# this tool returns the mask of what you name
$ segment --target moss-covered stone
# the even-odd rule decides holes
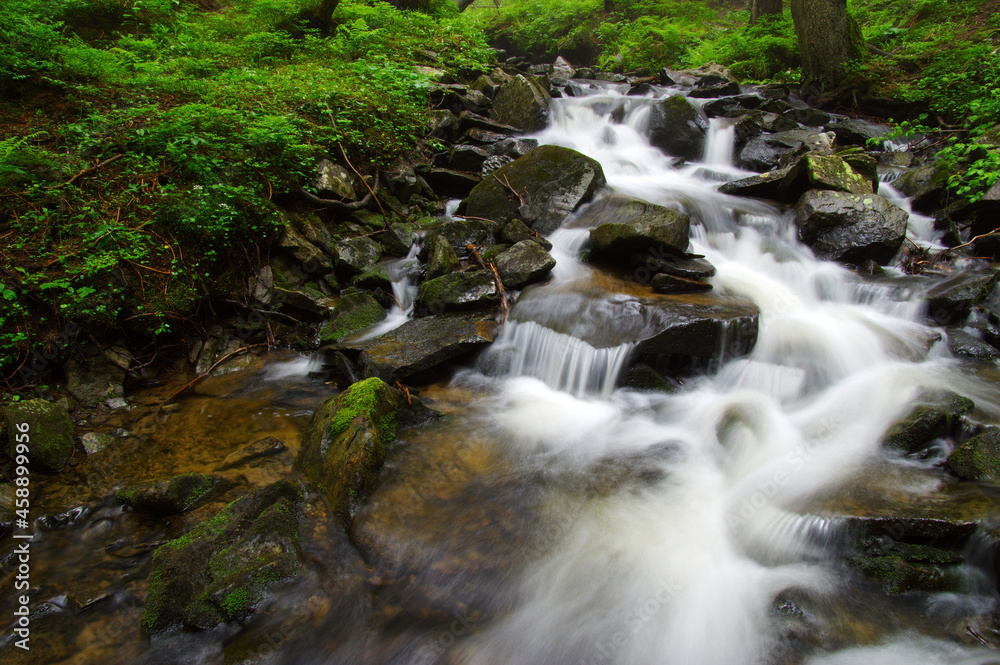
[[[178,475],[167,480],[140,487],[122,488],[115,493],[116,500],[137,510],[160,514],[175,514],[184,512],[202,503],[220,490],[230,484],[216,476],[197,473]]]
[[[370,290],[381,289],[391,292],[393,280],[386,263],[380,262],[358,275],[351,279],[352,286]]]
[[[538,131],[544,128],[546,124],[551,100],[547,91],[534,81],[518,73],[512,80],[501,85],[494,95],[492,113],[495,119],[526,132]]]
[[[494,258],[486,259],[493,262],[497,270],[503,285],[508,289],[519,289],[531,283],[546,277],[556,265],[556,260],[538,244],[532,240],[523,240]]]
[[[499,295],[491,272],[483,270],[452,273],[426,282],[420,286],[417,299],[418,306],[425,310],[435,313],[450,311],[498,302]]]
[[[417,241],[418,237],[415,224],[405,223],[391,223],[388,228],[377,236],[377,240],[382,247],[385,254],[397,257],[403,257],[407,255],[413,244]]]
[[[606,182],[602,168],[598,162],[574,150],[558,146],[540,146],[512,162],[501,167],[473,188],[465,203],[465,211],[468,215],[488,219],[504,225],[517,217],[539,233],[549,233],[559,227],[568,215],[582,203],[590,200],[597,188]]]
[[[509,245],[513,245],[524,240],[532,240],[538,243],[541,247],[547,251],[551,251],[553,245],[537,232],[532,230],[521,219],[513,219],[502,228],[500,238],[501,242]]]
[[[682,157],[689,160],[698,160],[703,156],[709,123],[707,116],[694,104],[682,95],[675,95],[652,105],[649,122],[649,134],[651,144],[671,156]]]
[[[849,559],[867,576],[880,584],[887,593],[898,594],[913,591],[941,592],[946,591],[960,591],[963,587],[962,577],[954,570],[943,569],[936,566],[912,563],[898,556],[854,556]]]
[[[333,253],[334,265],[338,274],[344,277],[351,277],[361,273],[373,266],[381,258],[382,248],[373,240],[364,236],[359,236],[341,241],[335,244],[332,249]]]
[[[427,279],[432,280],[457,271],[462,266],[454,248],[446,238],[438,234],[433,234],[428,240],[427,250],[426,273]]]
[[[638,200],[614,196],[607,197],[596,203],[587,211],[586,216],[607,220],[590,231],[590,242],[594,249],[620,262],[628,262],[633,251],[652,251],[682,254],[686,251],[689,242],[690,220],[687,215],[672,209]]]
[[[321,327],[319,335],[321,344],[335,343],[352,334],[360,331],[385,319],[386,311],[372,296],[364,293],[355,293],[343,296],[333,311],[332,318]]]
[[[837,191],[861,195],[874,193],[871,180],[858,173],[841,157],[834,155],[807,154],[800,157],[778,186],[778,195],[788,201],[797,201],[802,194],[811,189]]]
[[[395,437],[401,403],[400,392],[379,379],[374,377],[354,384],[338,396],[326,401],[317,408],[306,427],[300,452],[295,464],[319,487],[335,512],[345,514],[352,499],[372,488],[388,447]]]
[[[281,481],[256,491],[230,504],[214,517],[199,524],[185,535],[158,548],[153,557],[150,585],[141,621],[142,630],[150,636],[182,627],[203,630],[227,621],[245,623],[264,599],[267,588],[277,582],[297,577],[303,569],[298,541],[298,526],[301,513],[301,495],[290,483]]]
[[[6,424],[7,436],[5,449],[9,458],[13,460],[16,456],[17,437],[21,437],[23,444],[25,435],[19,427],[27,426],[27,441],[29,448],[29,465],[32,469],[50,473],[60,471],[70,459],[73,449],[73,426],[67,410],[64,406],[37,399],[7,404],[3,409],[3,417]]]
[[[990,428],[958,446],[947,458],[947,464],[959,477],[972,480],[995,480],[1000,479],[1000,428]]]
[[[954,393],[946,393],[940,396],[926,395],[922,396],[919,403],[904,417],[891,426],[884,439],[884,446],[909,454],[917,452],[925,448],[932,440],[949,434],[955,430],[959,417],[976,406],[972,400]]]
[[[468,253],[467,245],[481,246],[494,244],[500,232],[500,224],[487,220],[469,219],[471,220],[453,220],[442,224],[436,229],[436,233],[445,238],[457,252],[464,255]]]

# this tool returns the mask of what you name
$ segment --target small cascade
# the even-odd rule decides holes
[[[411,247],[406,257],[397,260],[386,265],[386,272],[390,278],[395,305],[388,310],[386,318],[357,338],[356,342],[362,342],[373,339],[400,326],[412,317],[418,289],[415,278],[420,269],[420,263],[417,257],[422,243],[419,238]]]
[[[634,345],[629,343],[606,348],[597,348],[571,335],[559,333],[531,321],[508,321],[501,337],[490,350],[487,355],[494,370],[511,377],[528,376],[540,379],[553,389],[566,391],[576,396],[591,394],[607,397],[615,387],[617,378],[627,362]]]
[[[733,159],[735,140],[735,122],[727,118],[714,118],[710,121],[703,162],[710,166],[716,166],[729,167],[733,166]]]

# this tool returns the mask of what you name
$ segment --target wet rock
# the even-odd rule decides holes
[[[426,263],[426,276],[428,280],[433,280],[439,277],[455,272],[461,267],[461,263],[454,249],[449,241],[439,234],[434,234],[428,241],[427,247],[428,251]]]
[[[167,480],[143,486],[119,489],[115,494],[115,499],[119,502],[140,511],[166,515],[182,513],[195,507],[227,488],[229,484],[220,477],[197,473],[176,476]]]
[[[698,82],[694,89],[689,92],[689,96],[693,98],[713,98],[730,96],[740,94],[740,89],[739,84],[734,81],[721,81],[709,80],[709,77],[705,77]]]
[[[433,191],[437,196],[453,198],[461,198],[467,195],[481,180],[480,176],[476,173],[460,171],[449,169],[429,167],[422,164],[417,170],[419,175]]]
[[[849,149],[837,151],[837,156],[841,157],[851,168],[855,172],[871,183],[872,191],[877,193],[880,180],[878,170],[878,162],[874,157],[863,152],[858,148],[847,148]]]
[[[30,468],[48,473],[61,471],[69,460],[73,450],[73,426],[65,406],[36,399],[9,403],[3,407],[2,413],[6,429],[6,439],[5,452],[10,460],[15,461],[18,455],[17,449],[18,443],[27,443],[29,448],[28,456]]]
[[[678,256],[664,252],[634,252],[631,256],[631,266],[638,268],[644,268],[653,273],[662,273],[690,280],[700,280],[714,276],[716,269],[711,263],[703,259],[692,256]]]
[[[972,480],[1000,480],[1000,428],[989,428],[957,447],[947,458],[947,465],[960,478]]]
[[[91,432],[81,436],[81,444],[87,455],[92,455],[101,452],[114,444],[117,440],[115,436],[105,433]]]
[[[561,56],[558,56],[552,66],[552,70],[550,76],[552,85],[565,85],[576,75],[576,71],[572,65],[565,59]]]
[[[520,129],[511,125],[500,122],[472,112],[464,112],[459,117],[461,131],[465,133],[473,129],[483,130],[499,134],[513,135],[521,133]]]
[[[833,154],[834,137],[832,133],[824,133],[807,130],[791,130],[767,135],[758,136],[749,141],[740,152],[738,162],[745,168],[758,171],[771,171],[781,167],[783,159],[809,152],[820,154]]]
[[[670,393],[675,392],[675,388],[660,374],[647,364],[643,363],[636,363],[627,369],[618,385],[623,388],[648,392]]]
[[[312,266],[328,270],[332,269],[333,265],[324,253],[300,234],[291,224],[285,224],[283,233],[279,245],[290,253],[300,265]]]
[[[302,497],[292,485],[284,480],[255,491],[228,505],[214,517],[201,523],[185,535],[158,548],[153,556],[150,584],[141,621],[142,630],[151,637],[178,628],[206,630],[226,622],[247,623],[259,606],[264,602],[268,588],[276,583],[298,577],[304,570],[298,539]]]
[[[725,183],[718,190],[725,194],[766,199],[777,199],[779,195],[779,186],[792,168],[788,167]]]
[[[541,146],[501,168],[474,188],[465,203],[465,213],[471,216],[489,219],[504,225],[516,218],[522,219],[528,226],[543,234],[551,232],[560,226],[566,217],[582,203],[590,200],[597,188],[606,182],[599,162],[573,150],[557,146]]]
[[[830,122],[831,116],[824,111],[810,107],[803,108],[793,108],[785,111],[783,115],[794,122],[809,126],[818,127]]]
[[[262,458],[276,456],[288,449],[282,440],[269,436],[257,440],[229,455],[216,467],[216,471],[224,471],[244,466]]]
[[[896,540],[913,540],[933,544],[949,545],[953,549],[960,548],[977,529],[977,522],[969,521],[902,515],[869,517],[865,516],[850,516],[845,518],[848,535],[861,542],[871,537],[886,536]]]
[[[490,146],[489,151],[493,156],[507,156],[516,159],[527,154],[539,146],[538,140],[530,138],[517,137],[515,138],[506,138]]]
[[[860,195],[829,191],[811,190],[801,197],[795,209],[795,221],[801,240],[812,248],[818,258],[846,263],[861,263],[869,259],[884,265],[890,262],[898,251],[905,236],[908,213],[877,195]]]
[[[414,243],[420,239],[413,224],[392,223],[386,230],[377,235],[377,242],[381,245],[384,254],[397,257],[405,257]]]
[[[360,236],[347,239],[334,244],[332,250],[335,268],[339,274],[345,277],[352,277],[361,273],[373,266],[381,258],[382,249],[375,241],[367,237]]]
[[[996,360],[1000,355],[995,347],[984,341],[961,329],[949,329],[947,338],[948,347],[953,354],[966,357],[985,362]]]
[[[996,285],[1000,272],[987,269],[963,271],[931,288],[926,295],[929,316],[940,325],[950,324],[962,321],[967,315],[972,307],[986,300]]]
[[[331,318],[324,324],[319,333],[320,344],[336,343],[348,336],[361,331],[385,319],[386,311],[372,296],[365,293],[352,293],[342,297],[333,311]]]
[[[551,98],[546,90],[533,80],[519,74],[510,81],[500,86],[493,99],[492,114],[494,118],[525,132],[539,131],[546,126]]]
[[[626,96],[643,96],[653,93],[653,86],[646,82],[642,82],[632,86],[626,93]]]
[[[844,118],[834,123],[827,125],[827,129],[836,135],[837,143],[842,146],[855,145],[865,148],[869,148],[869,140],[873,139],[880,140],[891,132],[888,127],[853,118]],[[881,144],[875,147],[881,148]]]
[[[868,577],[879,583],[886,592],[892,594],[900,594],[914,591],[939,592],[951,591],[956,592],[962,591],[965,587],[963,575],[955,569],[944,569],[938,566],[911,562],[899,556],[877,556],[853,555],[848,559]]]
[[[355,178],[346,168],[327,159],[322,159],[317,166],[317,175],[313,184],[320,198],[334,198],[347,201],[355,201],[357,197],[354,186]]]
[[[492,304],[499,301],[499,295],[491,272],[484,270],[454,272],[425,282],[420,286],[417,298],[417,306],[423,310],[436,313]]]
[[[448,163],[448,168],[453,170],[479,172],[482,168],[484,162],[491,155],[488,151],[481,147],[470,145],[457,145],[452,150],[449,156]]]
[[[904,173],[891,184],[905,196],[912,198],[911,205],[916,212],[931,213],[944,205],[948,190],[947,185],[951,171],[941,163],[935,163],[922,166]]]
[[[127,359],[121,358],[118,365],[103,354],[88,357],[82,364],[74,359],[68,361],[65,368],[67,379],[67,391],[77,400],[85,404],[93,405],[105,403],[110,400],[124,398],[124,382],[126,373],[121,364],[127,365]]]
[[[662,273],[658,273],[651,279],[651,286],[655,292],[665,294],[675,294],[696,293],[710,290],[713,288],[711,284],[697,280]]]
[[[471,244],[479,246],[494,244],[502,226],[497,223],[489,220],[470,219],[468,220],[455,220],[444,223],[436,229],[436,233],[445,238],[457,252],[463,255],[468,253],[467,246]]]
[[[455,114],[448,110],[432,110],[428,115],[428,128],[430,131],[430,136],[450,141],[454,139],[458,134],[459,126],[459,118]]]
[[[379,262],[364,272],[351,279],[351,284],[355,287],[371,290],[381,289],[384,291],[391,292],[393,279],[389,271],[387,262]]]
[[[920,397],[916,406],[904,417],[892,425],[884,439],[884,446],[909,454],[919,452],[935,439],[953,434],[957,427],[960,416],[973,408],[975,404],[971,399],[949,392],[939,395],[925,394]]]
[[[312,282],[293,288],[286,288],[276,285],[273,290],[272,304],[278,305],[281,310],[292,309],[297,316],[305,315],[312,320],[321,319],[329,314],[335,302],[323,294]]]
[[[522,240],[514,245],[494,259],[493,263],[497,270],[502,283],[506,289],[519,289],[548,275],[556,264],[556,260],[538,244],[532,240]]]
[[[626,261],[632,252],[647,250],[651,248],[663,248],[669,253],[684,254],[689,243],[690,219],[686,214],[661,206],[619,196],[607,196],[591,206],[583,216],[607,221],[590,230],[590,243],[594,249],[610,257]]]
[[[373,377],[354,384],[339,395],[326,401],[316,409],[304,431],[301,449],[295,463],[311,481],[317,485],[329,503],[332,511],[342,515],[347,513],[350,502],[374,487],[378,471],[382,466],[387,448],[395,439],[401,403],[406,401],[401,392],[378,378]]]
[[[843,192],[860,195],[873,194],[872,181],[859,174],[843,159],[834,155],[807,154],[799,158],[786,175],[778,187],[779,196],[788,201],[796,201],[809,190],[825,190]]]
[[[552,249],[552,244],[543,237],[529,228],[520,219],[514,219],[504,226],[501,231],[500,240],[504,243],[511,245],[515,244],[524,240],[531,240],[535,242],[547,252]]]
[[[709,125],[708,119],[702,111],[686,98],[680,95],[675,95],[650,106],[649,131],[651,144],[669,155],[692,160],[702,159]]]
[[[418,377],[435,369],[442,364],[462,357],[492,343],[499,332],[499,327],[493,314],[472,314],[441,315],[411,320],[400,327],[379,337],[361,353],[358,366],[365,376],[377,376],[390,382]]]

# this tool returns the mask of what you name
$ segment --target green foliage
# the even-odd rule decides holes
[[[801,63],[798,52],[796,35],[790,13],[785,13],[780,16],[765,17],[754,25],[747,25],[737,34],[727,32],[705,42],[702,52],[693,54],[692,59],[696,61],[713,61],[729,66],[733,76],[744,81],[761,81],[779,78],[792,80],[798,77],[797,70]]]

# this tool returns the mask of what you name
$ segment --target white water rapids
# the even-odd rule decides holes
[[[611,191],[687,211],[692,216],[692,249],[717,267],[714,292],[749,297],[761,309],[759,341],[749,356],[727,362],[669,396],[612,389],[630,351],[629,345],[600,349],[532,322],[536,314],[581,315],[573,298],[598,279],[596,271],[576,259],[587,233],[570,222],[551,237],[558,262],[553,281],[513,308],[507,328],[487,357],[500,358],[507,378],[493,379],[498,395],[482,409],[482,419],[501,431],[512,457],[555,476],[590,473],[608,460],[628,460],[656,470],[652,481],[628,484],[591,499],[555,490],[546,501],[547,518],[556,526],[545,554],[525,572],[512,611],[459,646],[447,661],[480,665],[511,664],[728,665],[781,662],[836,663],[982,663],[982,654],[940,639],[906,633],[882,634],[864,646],[803,654],[789,649],[775,598],[790,592],[823,605],[839,588],[838,523],[808,514],[811,499],[850,480],[863,466],[884,455],[879,441],[922,387],[949,388],[974,397],[983,390],[935,340],[937,331],[922,324],[923,303],[891,278],[867,282],[838,264],[819,261],[798,240],[788,212],[763,202],[718,194],[720,173],[730,180],[741,174],[732,164],[732,124],[713,122],[705,163],[676,167],[644,137],[650,99],[627,98],[610,86],[589,96],[555,100],[552,126],[537,136],[541,142],[573,148],[601,161]],[[925,217],[911,231],[916,241],[931,242]],[[612,121],[611,110],[619,102],[630,105],[622,122]],[[973,602],[943,596],[939,604]]]

